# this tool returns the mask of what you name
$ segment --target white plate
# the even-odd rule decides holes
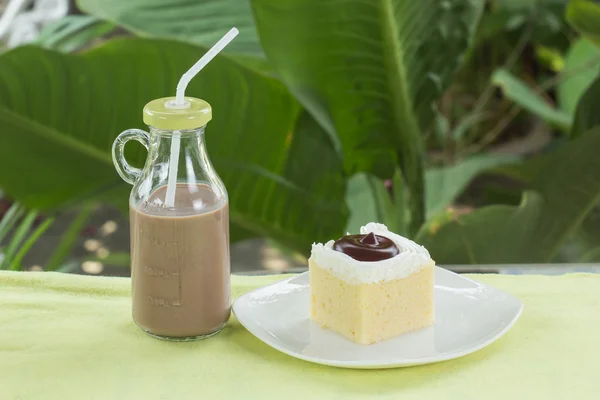
[[[494,288],[474,281],[436,266],[435,279],[435,325],[371,345],[356,344],[336,333],[321,328],[309,319],[309,285],[308,272],[253,291],[242,296],[233,303],[233,311],[241,324],[259,339],[274,348],[293,357],[316,363],[339,367],[367,369],[401,367],[431,363],[462,357],[485,347],[501,337],[514,324],[521,314],[523,305],[517,298]]]

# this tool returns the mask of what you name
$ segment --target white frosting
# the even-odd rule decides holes
[[[389,259],[373,262],[358,261],[343,253],[333,250],[333,239],[325,244],[317,243],[312,244],[311,258],[319,267],[325,269],[338,278],[352,284],[373,283],[404,278],[416,272],[433,263],[428,251],[422,246],[406,238],[389,231],[385,225],[377,223],[369,223],[360,229],[361,234],[373,233],[391,239],[400,250],[399,254]]]

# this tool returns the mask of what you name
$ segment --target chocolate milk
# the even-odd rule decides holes
[[[174,210],[165,210],[166,185],[158,189],[147,200],[135,208],[130,206],[133,319],[141,329],[154,335],[172,338],[197,338],[217,332],[224,326],[230,316],[230,288],[229,229],[227,200],[219,200],[210,187],[206,185],[177,184]]]

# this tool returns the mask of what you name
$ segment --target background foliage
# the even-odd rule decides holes
[[[148,100],[173,94],[178,77],[232,25],[240,28],[240,37],[189,85],[188,93],[211,102],[216,114],[207,131],[210,155],[231,196],[232,241],[263,235],[306,255],[312,242],[332,239],[369,221],[378,221],[426,245],[439,263],[481,263],[593,261],[600,259],[599,234],[600,168],[595,154],[600,147],[600,118],[594,107],[600,94],[600,6],[591,1],[437,0],[416,1],[288,0],[150,0],[78,0],[77,5],[86,15],[71,15],[46,29],[36,43],[0,55],[0,188],[16,202],[0,222],[0,243],[4,243],[2,268],[20,269],[22,258],[62,212],[77,207],[79,215],[45,269],[56,269],[67,260],[72,241],[95,203],[106,202],[125,210],[128,188],[113,171],[109,150],[113,139],[125,128],[142,127],[140,111]],[[141,165],[146,155],[139,148],[130,148],[129,157]]]

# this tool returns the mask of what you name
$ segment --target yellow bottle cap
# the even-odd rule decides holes
[[[179,106],[175,104],[175,97],[166,97],[153,100],[146,104],[143,110],[143,120],[145,124],[163,130],[185,130],[196,129],[207,124],[212,118],[212,109],[209,103],[201,99],[190,97],[185,97],[185,102],[183,106]]]

